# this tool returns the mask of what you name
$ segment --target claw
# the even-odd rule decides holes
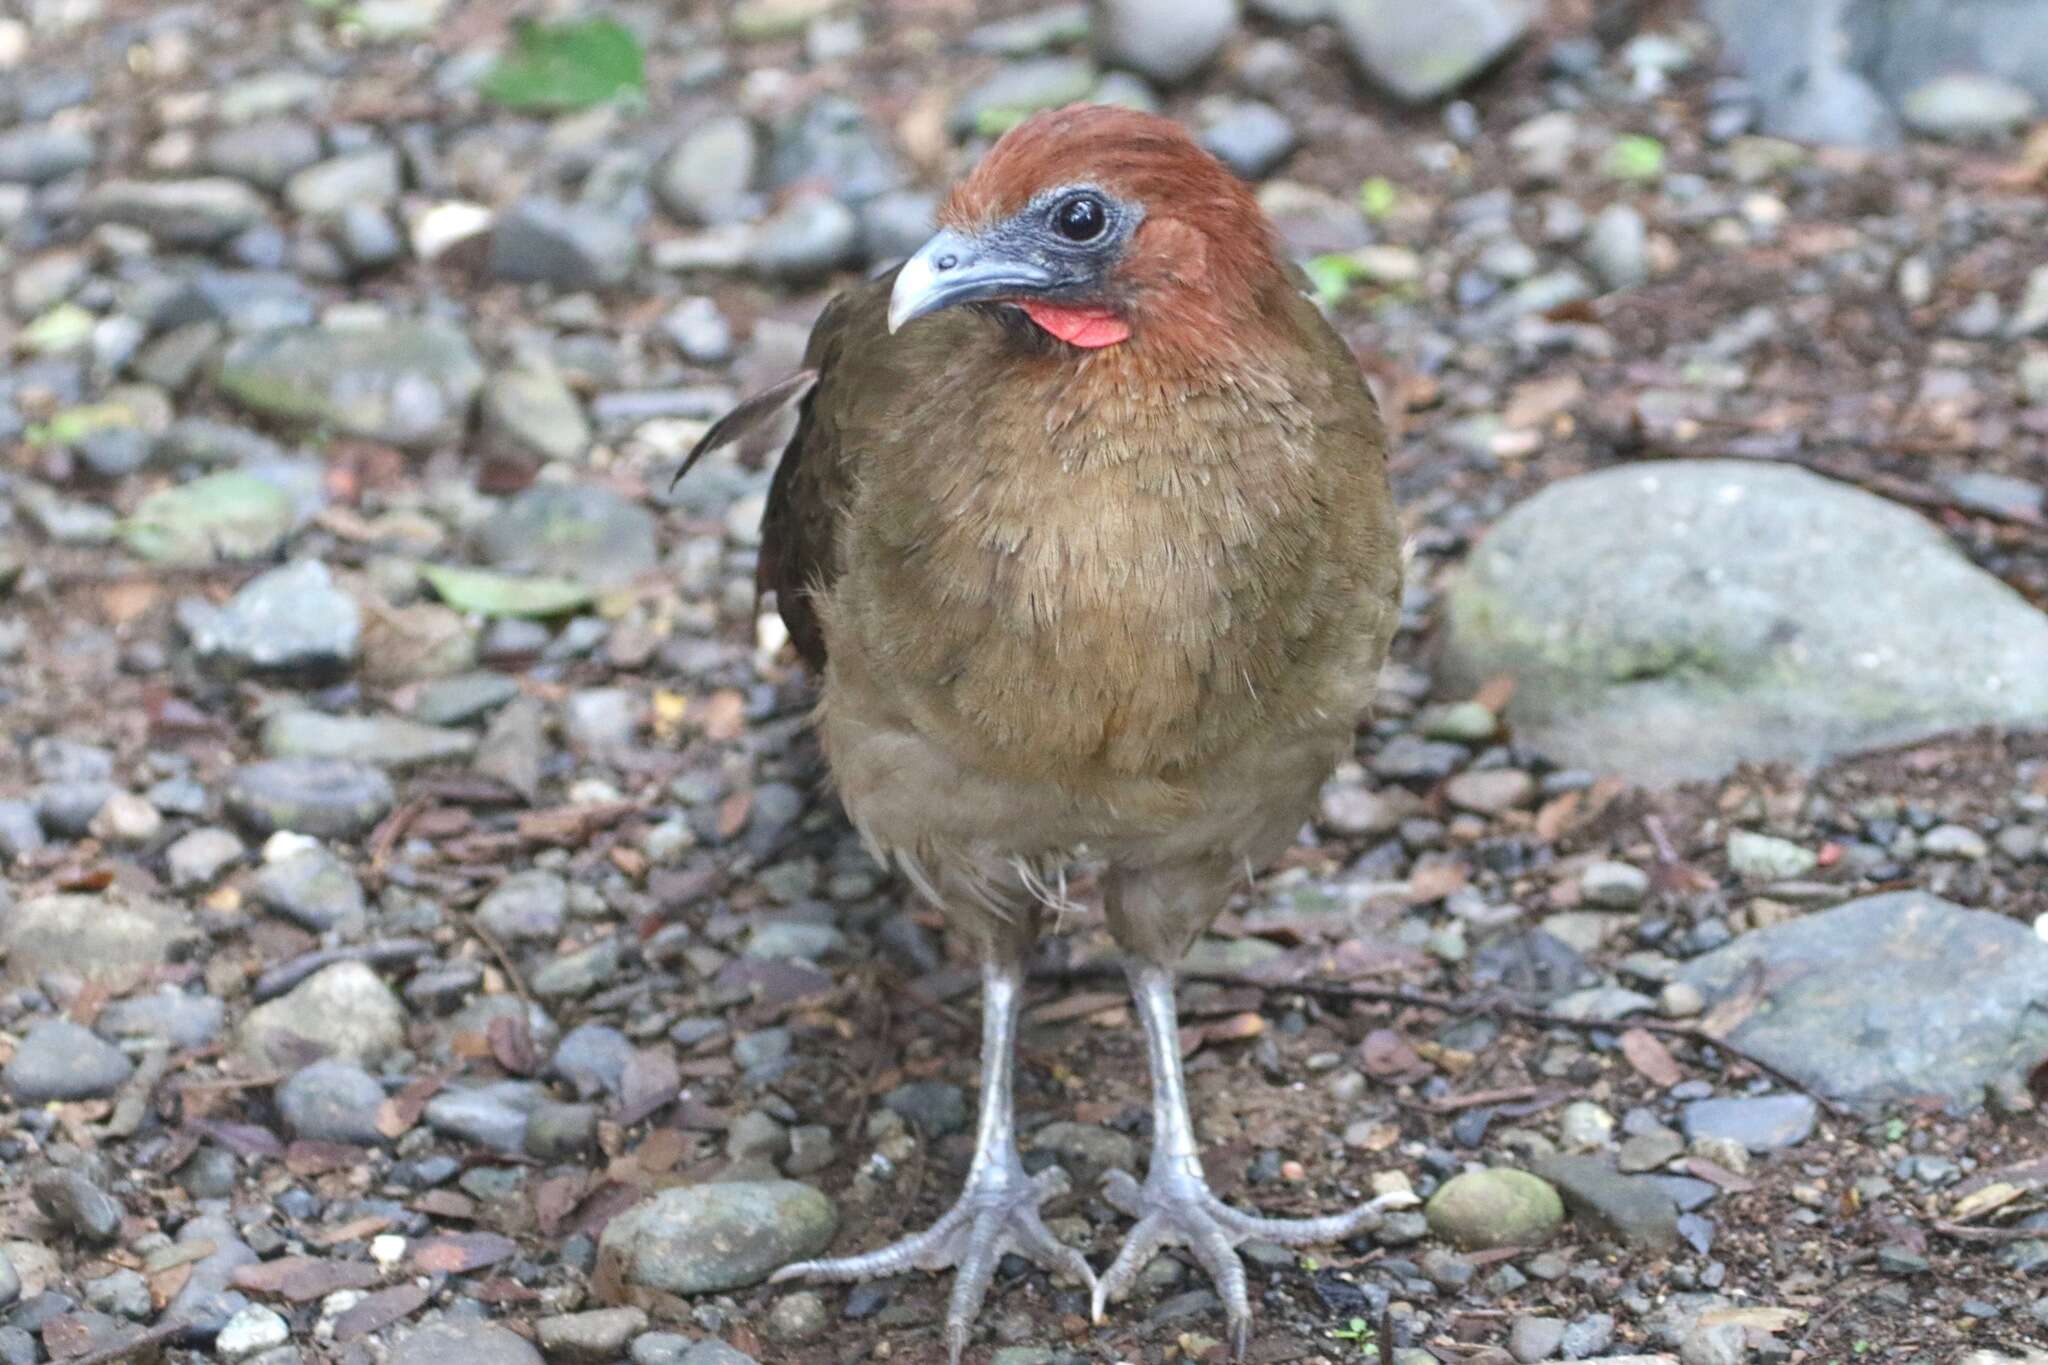
[[[1066,1189],[1065,1174],[1055,1167],[1029,1178],[1017,1168],[973,1178],[956,1204],[929,1229],[885,1247],[851,1257],[810,1261],[782,1267],[770,1276],[771,1284],[800,1279],[841,1282],[881,1278],[912,1269],[956,1271],[944,1326],[949,1365],[958,1365],[1003,1255],[1015,1252],[1053,1273],[1073,1276],[1094,1292],[1098,1282],[1082,1254],[1055,1238],[1039,1216],[1038,1204]]]
[[[1179,1172],[1150,1178],[1142,1185],[1127,1173],[1116,1169],[1104,1177],[1104,1196],[1115,1208],[1139,1218],[1109,1269],[1096,1280],[1093,1302],[1094,1321],[1100,1323],[1106,1303],[1126,1290],[1160,1246],[1172,1243],[1185,1245],[1212,1281],[1223,1304],[1234,1359],[1242,1361],[1249,1346],[1252,1318],[1246,1274],[1236,1248],[1246,1241],[1261,1240],[1289,1246],[1313,1245],[1343,1240],[1378,1225],[1383,1211],[1412,1201],[1406,1194],[1386,1196],[1340,1214],[1308,1219],[1277,1219],[1242,1213],[1216,1198],[1198,1176]]]

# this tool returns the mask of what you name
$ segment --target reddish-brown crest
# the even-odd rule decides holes
[[[1190,331],[1247,323],[1273,289],[1286,287],[1269,223],[1247,187],[1172,120],[1136,111],[1105,106],[1078,105],[1034,115],[1001,138],[969,176],[955,187],[938,217],[943,224],[970,233],[1016,213],[1042,192],[1067,185],[1089,184],[1143,207],[1145,217],[1115,275],[1122,303],[1142,323],[1173,324]]]

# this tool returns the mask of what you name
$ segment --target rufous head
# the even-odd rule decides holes
[[[1257,317],[1270,290],[1287,287],[1269,223],[1246,186],[1170,119],[1121,108],[1079,105],[1032,116],[1000,139],[970,175],[954,188],[939,215],[940,231],[901,267],[892,295],[889,322],[892,331],[923,315],[962,304],[1015,306],[1045,332],[1074,347],[1093,349],[1154,337],[1187,341]]]

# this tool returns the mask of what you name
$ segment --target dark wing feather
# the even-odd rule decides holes
[[[840,571],[835,549],[838,526],[852,494],[855,452],[841,439],[840,424],[834,420],[835,393],[860,382],[849,346],[853,335],[883,333],[894,270],[838,295],[822,313],[810,336],[803,369],[738,406],[715,424],[683,462],[678,478],[706,451],[738,439],[781,414],[790,403],[798,403],[799,420],[773,475],[762,522],[756,584],[758,593],[775,592],[777,606],[800,656],[815,671],[823,671],[827,647],[811,594],[830,585]]]

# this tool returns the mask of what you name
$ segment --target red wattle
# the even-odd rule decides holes
[[[1049,334],[1071,345],[1087,349],[1103,348],[1126,340],[1130,335],[1130,326],[1109,309],[1098,307],[1071,307],[1024,299],[1019,304],[1033,323]]]

